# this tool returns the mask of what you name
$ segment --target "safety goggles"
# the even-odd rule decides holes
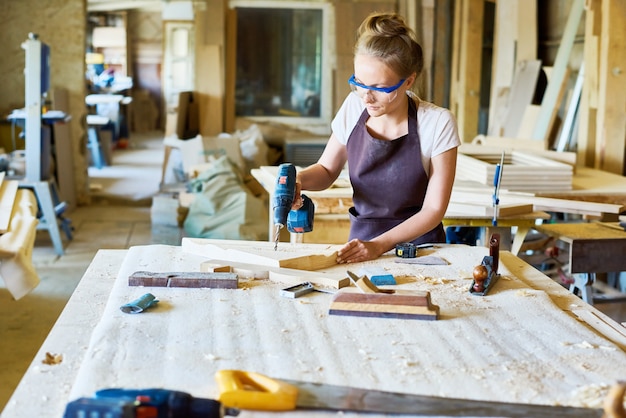
[[[378,87],[365,85],[356,81],[354,73],[348,81],[352,91],[361,98],[364,98],[367,94],[371,94],[371,97],[378,102],[392,102],[397,96],[397,90],[407,79],[401,79],[396,85],[388,87]]]

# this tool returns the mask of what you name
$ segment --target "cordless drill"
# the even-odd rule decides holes
[[[94,398],[81,398],[68,403],[64,414],[64,418],[193,418],[221,418],[225,416],[236,416],[240,413],[238,409],[224,407],[219,401],[211,399],[195,398],[188,393],[163,389],[148,389],[144,390],[124,389],[104,389],[96,392]]]
[[[301,208],[297,210],[291,210],[295,198],[296,182],[296,170],[294,165],[290,163],[283,163],[279,167],[274,195],[273,206],[273,217],[275,229],[274,236],[275,245],[274,248],[276,251],[279,239],[280,231],[286,224],[288,230],[293,233],[299,233],[310,232],[313,228],[314,204],[306,195],[302,194],[303,204]]]

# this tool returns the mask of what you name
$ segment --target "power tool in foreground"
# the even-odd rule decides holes
[[[64,418],[193,418],[221,418],[225,416],[236,416],[240,413],[238,409],[223,406],[221,402],[212,399],[196,398],[184,392],[162,389],[147,389],[143,390],[125,389],[104,389],[96,392],[93,398],[81,398],[67,404]]]
[[[286,226],[289,232],[296,233],[303,233],[312,231],[313,227],[313,220],[315,207],[310,198],[303,194],[301,196],[303,203],[302,207],[296,210],[292,210],[292,206],[295,198],[296,184],[296,170],[294,165],[290,163],[284,163],[279,166],[272,209],[275,229],[274,233],[275,251],[278,244],[281,229]]]

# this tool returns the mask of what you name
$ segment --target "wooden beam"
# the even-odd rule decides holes
[[[226,12],[226,45],[229,46],[225,48],[225,77],[224,120],[224,132],[235,132],[236,118],[235,92],[236,76],[236,67],[237,23],[237,13],[235,9],[228,8]]]
[[[587,4],[585,12],[585,33],[584,50],[583,54],[585,71],[579,113],[579,123],[577,141],[577,159],[580,165],[587,167],[593,167],[595,163],[596,122],[598,102],[597,95],[599,90],[598,81],[598,52],[600,48],[601,8],[601,0],[587,0]]]
[[[478,132],[478,124],[480,104],[481,74],[484,8],[484,0],[459,0],[455,5],[455,30],[453,44],[453,71],[451,95],[451,108],[457,119],[459,134],[463,142],[469,142]]]
[[[596,147],[596,156],[595,167],[604,170],[619,174],[626,175],[625,155],[626,149],[626,68],[626,27],[624,23],[626,19],[626,2],[622,0],[602,0],[602,24],[600,48],[599,83],[599,102],[597,118]]]
[[[6,233],[8,230],[18,187],[18,181],[4,180],[4,172],[0,172],[0,234]]]
[[[451,13],[452,7],[450,3],[453,0],[438,0],[435,4],[435,20],[436,18],[434,47],[437,52],[434,56],[433,61],[432,85],[433,95],[433,103],[445,107],[449,107],[450,89],[451,47],[451,30],[452,24]]]
[[[514,75],[515,67],[515,37],[517,21],[516,18],[518,10],[518,0],[499,0],[496,5],[492,59],[491,95],[490,100],[489,125],[488,131],[489,135],[498,136],[503,134],[502,130],[506,113],[510,90]]]

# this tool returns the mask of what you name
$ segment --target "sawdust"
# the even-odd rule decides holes
[[[441,307],[442,319],[438,321],[413,321],[378,318],[328,316],[331,295],[315,292],[293,301],[278,295],[279,285],[265,280],[255,281],[245,292],[221,290],[199,293],[172,289],[168,294],[172,308],[166,312],[158,311],[143,323],[117,313],[118,299],[129,297],[127,288],[117,283],[102,321],[94,333],[87,358],[74,385],[73,396],[88,395],[96,386],[157,384],[176,387],[199,396],[215,390],[210,378],[216,369],[234,368],[255,371],[278,377],[376,389],[455,397],[461,392],[468,398],[481,399],[488,393],[491,400],[543,403],[572,403],[572,388],[613,378],[623,372],[626,358],[605,340],[556,307],[544,291],[534,291],[510,274],[486,298],[469,294],[470,276],[461,274],[458,264],[472,266],[474,249],[458,253],[453,246],[444,256],[458,265],[421,267],[402,266],[392,272],[402,280],[401,288],[431,291],[433,303]],[[135,269],[138,262],[153,255],[170,271],[173,267],[162,253],[129,251],[128,261],[121,271]],[[164,354],[167,361],[150,363],[146,359],[145,343]],[[136,374],[127,371],[138,364],[152,364]],[[118,376],[111,376],[110,366],[126,371]],[[141,342],[134,344],[112,344],[113,341]],[[147,330],[144,336],[137,329]]]
[[[585,341],[578,343],[563,342],[561,343],[565,346],[573,346],[577,348],[588,349],[597,349],[601,350],[614,351],[618,348],[611,346],[599,345],[590,343],[586,341]]]
[[[63,359],[63,355],[61,354],[56,354],[48,352],[45,352],[45,357],[42,361],[43,364],[50,365],[57,365],[62,363]]]
[[[572,392],[571,397],[571,405],[574,406],[592,408],[602,408],[605,400],[613,384],[603,383],[598,384],[592,384],[580,387]],[[626,400],[624,400],[624,406],[626,409]]]

